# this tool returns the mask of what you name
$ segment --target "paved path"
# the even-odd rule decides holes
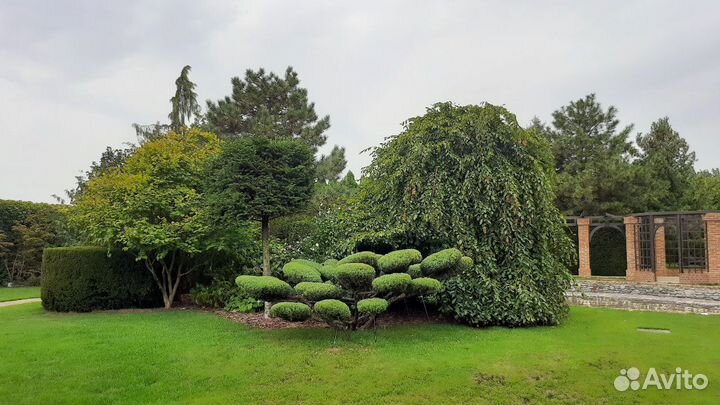
[[[31,299],[26,299],[16,300],[12,301],[0,302],[0,308],[3,307],[18,305],[23,304],[41,302],[41,298],[29,298]]]

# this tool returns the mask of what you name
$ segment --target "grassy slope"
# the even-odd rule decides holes
[[[0,288],[0,302],[31,298],[40,298],[40,287],[14,287],[12,288]]]
[[[208,314],[184,311],[136,313],[55,314],[44,312],[38,303],[0,309],[0,377],[0,403],[27,404],[132,404],[323,403],[512,403],[542,402],[575,404],[586,403],[716,403],[720,397],[720,318],[711,317],[574,308],[568,321],[561,327],[525,329],[476,329],[446,325],[402,327],[379,331],[377,344],[369,332],[354,334],[352,341],[340,340],[334,349],[331,330],[296,330],[268,331],[252,330]],[[678,366],[708,375],[711,385],[704,391],[657,391],[617,393],[611,385],[620,368],[631,367],[673,370]],[[672,328],[671,335],[637,333],[637,326]]]

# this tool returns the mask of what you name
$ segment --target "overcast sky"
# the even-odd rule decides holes
[[[191,79],[197,83],[200,101],[220,98],[230,93],[230,78],[259,67],[281,73],[292,64],[320,115],[330,114],[332,125],[325,151],[337,144],[347,147],[348,167],[357,174],[370,158],[359,152],[400,131],[401,121],[422,114],[431,103],[448,100],[463,104],[486,102],[505,105],[526,125],[534,115],[548,122],[553,110],[592,91],[604,105],[616,105],[622,124],[634,123],[636,132],[646,132],[651,122],[665,114],[697,153],[699,169],[720,166],[720,1],[584,1],[580,2],[382,1],[343,2],[333,1],[9,1],[0,1],[0,198],[48,202],[74,184],[74,176],[87,168],[108,145],[116,147],[136,139],[131,123],[150,123],[167,120],[175,78],[186,63],[192,66]]]

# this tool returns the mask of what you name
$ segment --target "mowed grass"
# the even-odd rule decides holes
[[[376,343],[372,332],[355,333],[351,340],[341,339],[333,346],[333,332],[326,329],[254,330],[210,314],[190,311],[107,312],[84,314],[61,314],[45,312],[38,303],[0,309],[0,403],[15,404],[276,404],[417,403],[421,404],[510,403],[618,404],[622,403],[717,404],[720,400],[720,318],[707,316],[630,312],[573,307],[570,317],[562,326],[524,329],[492,328],[478,329],[449,325],[400,326],[378,331]],[[612,384],[620,369],[635,366],[644,372],[649,366],[671,374],[677,367],[708,375],[710,383],[704,391],[644,391],[616,392]],[[669,328],[672,334],[638,333],[637,327]]]
[[[14,287],[12,288],[0,288],[0,302],[3,302],[16,300],[32,298],[40,298],[40,287]]]

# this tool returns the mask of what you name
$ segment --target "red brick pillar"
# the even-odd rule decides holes
[[[697,280],[701,282],[712,283],[720,283],[720,213],[706,213],[703,217],[706,224],[707,261],[707,280]]]
[[[591,277],[590,258],[590,228],[591,218],[577,218],[578,234],[578,248],[579,266],[578,273],[580,277]]]
[[[637,217],[629,216],[624,218],[626,242],[626,257],[627,261],[626,278],[629,281],[634,281],[636,278],[637,271],[638,273],[636,255],[636,226],[640,220]]]
[[[677,275],[675,274],[669,274],[666,265],[665,231],[664,222],[665,222],[664,218],[654,218],[654,222],[656,229],[654,238],[655,250],[655,268],[656,276],[666,276]]]

